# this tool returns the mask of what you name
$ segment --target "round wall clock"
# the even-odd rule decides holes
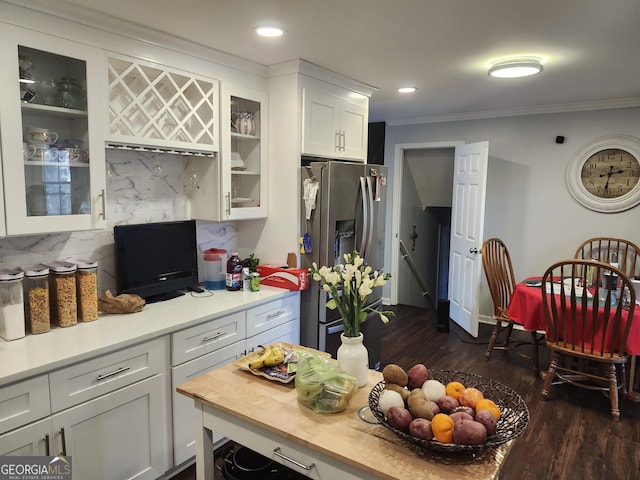
[[[640,203],[640,140],[629,136],[617,135],[612,135],[599,138],[577,152],[569,162],[566,173],[566,181],[570,192],[576,200],[584,206],[595,211],[608,213],[619,212],[629,209]]]

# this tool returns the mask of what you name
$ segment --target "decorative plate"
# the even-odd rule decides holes
[[[369,397],[369,406],[373,414],[380,423],[405,440],[431,451],[446,453],[473,453],[497,447],[517,437],[527,428],[529,421],[529,412],[525,403],[519,394],[502,383],[471,373],[452,371],[429,370],[429,378],[437,380],[446,385],[450,381],[458,381],[466,387],[474,387],[483,392],[484,396],[495,402],[501,410],[501,416],[497,423],[497,429],[495,434],[488,437],[486,442],[481,445],[468,445],[446,444],[433,440],[427,441],[413,436],[389,425],[384,414],[379,409],[379,397],[384,388],[385,382],[381,381],[373,387]]]
[[[262,350],[258,350],[236,360],[234,364],[241,369],[250,372],[255,375],[263,377],[269,380],[276,381],[287,384],[294,380],[295,376],[295,365],[290,365],[286,358],[285,363],[270,367],[264,367],[260,369],[253,369],[249,368],[249,363],[258,358],[262,354]],[[277,342],[267,346],[276,346],[285,350],[285,357],[287,351],[292,351],[296,352],[307,351],[315,353],[321,356],[332,357],[329,353],[319,351],[309,348],[284,342]],[[292,361],[291,364],[297,362],[297,355],[295,355],[295,362]]]

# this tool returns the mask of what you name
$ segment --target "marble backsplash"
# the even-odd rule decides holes
[[[108,289],[115,293],[115,259],[113,233],[113,225],[182,220],[190,218],[189,190],[193,184],[193,178],[189,175],[188,166],[191,157],[172,154],[141,151],[106,149],[107,167],[107,212],[108,228],[103,231],[83,231],[54,234],[13,237],[0,239],[0,263],[2,267],[16,267],[54,260],[77,259],[97,260],[99,264],[98,275],[98,285],[100,293]],[[237,247],[237,229],[232,222],[197,222],[197,241],[200,252],[210,248],[221,248],[231,251]]]

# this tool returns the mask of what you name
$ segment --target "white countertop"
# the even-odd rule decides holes
[[[274,287],[262,286],[258,292],[244,291],[231,292],[224,290],[217,290],[200,294],[189,292],[185,295],[171,300],[146,305],[141,312],[129,314],[108,314],[100,313],[98,320],[90,322],[79,322],[74,326],[63,328],[52,326],[51,332],[34,335],[29,334],[23,338],[10,341],[0,340],[0,386],[92,357],[171,333],[211,319],[223,316],[283,297],[298,293]]]

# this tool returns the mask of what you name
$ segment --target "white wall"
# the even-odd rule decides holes
[[[570,194],[565,183],[566,168],[572,156],[586,144],[603,135],[622,134],[640,138],[640,108],[628,108],[597,111],[564,113],[402,126],[386,126],[385,164],[389,166],[389,198],[393,198],[395,144],[455,141],[470,143],[485,140],[489,142],[489,160],[484,238],[501,237],[509,247],[517,279],[541,274],[555,260],[573,257],[576,248],[586,238],[597,236],[610,236],[626,238],[640,244],[640,205],[623,213],[604,214],[591,211],[577,203]],[[490,315],[492,308],[488,290],[483,279],[480,292],[480,315]],[[387,219],[387,245],[391,244],[393,232],[389,205]],[[386,251],[385,265],[391,265],[391,251]],[[564,144],[554,143],[557,135],[565,136]]]

